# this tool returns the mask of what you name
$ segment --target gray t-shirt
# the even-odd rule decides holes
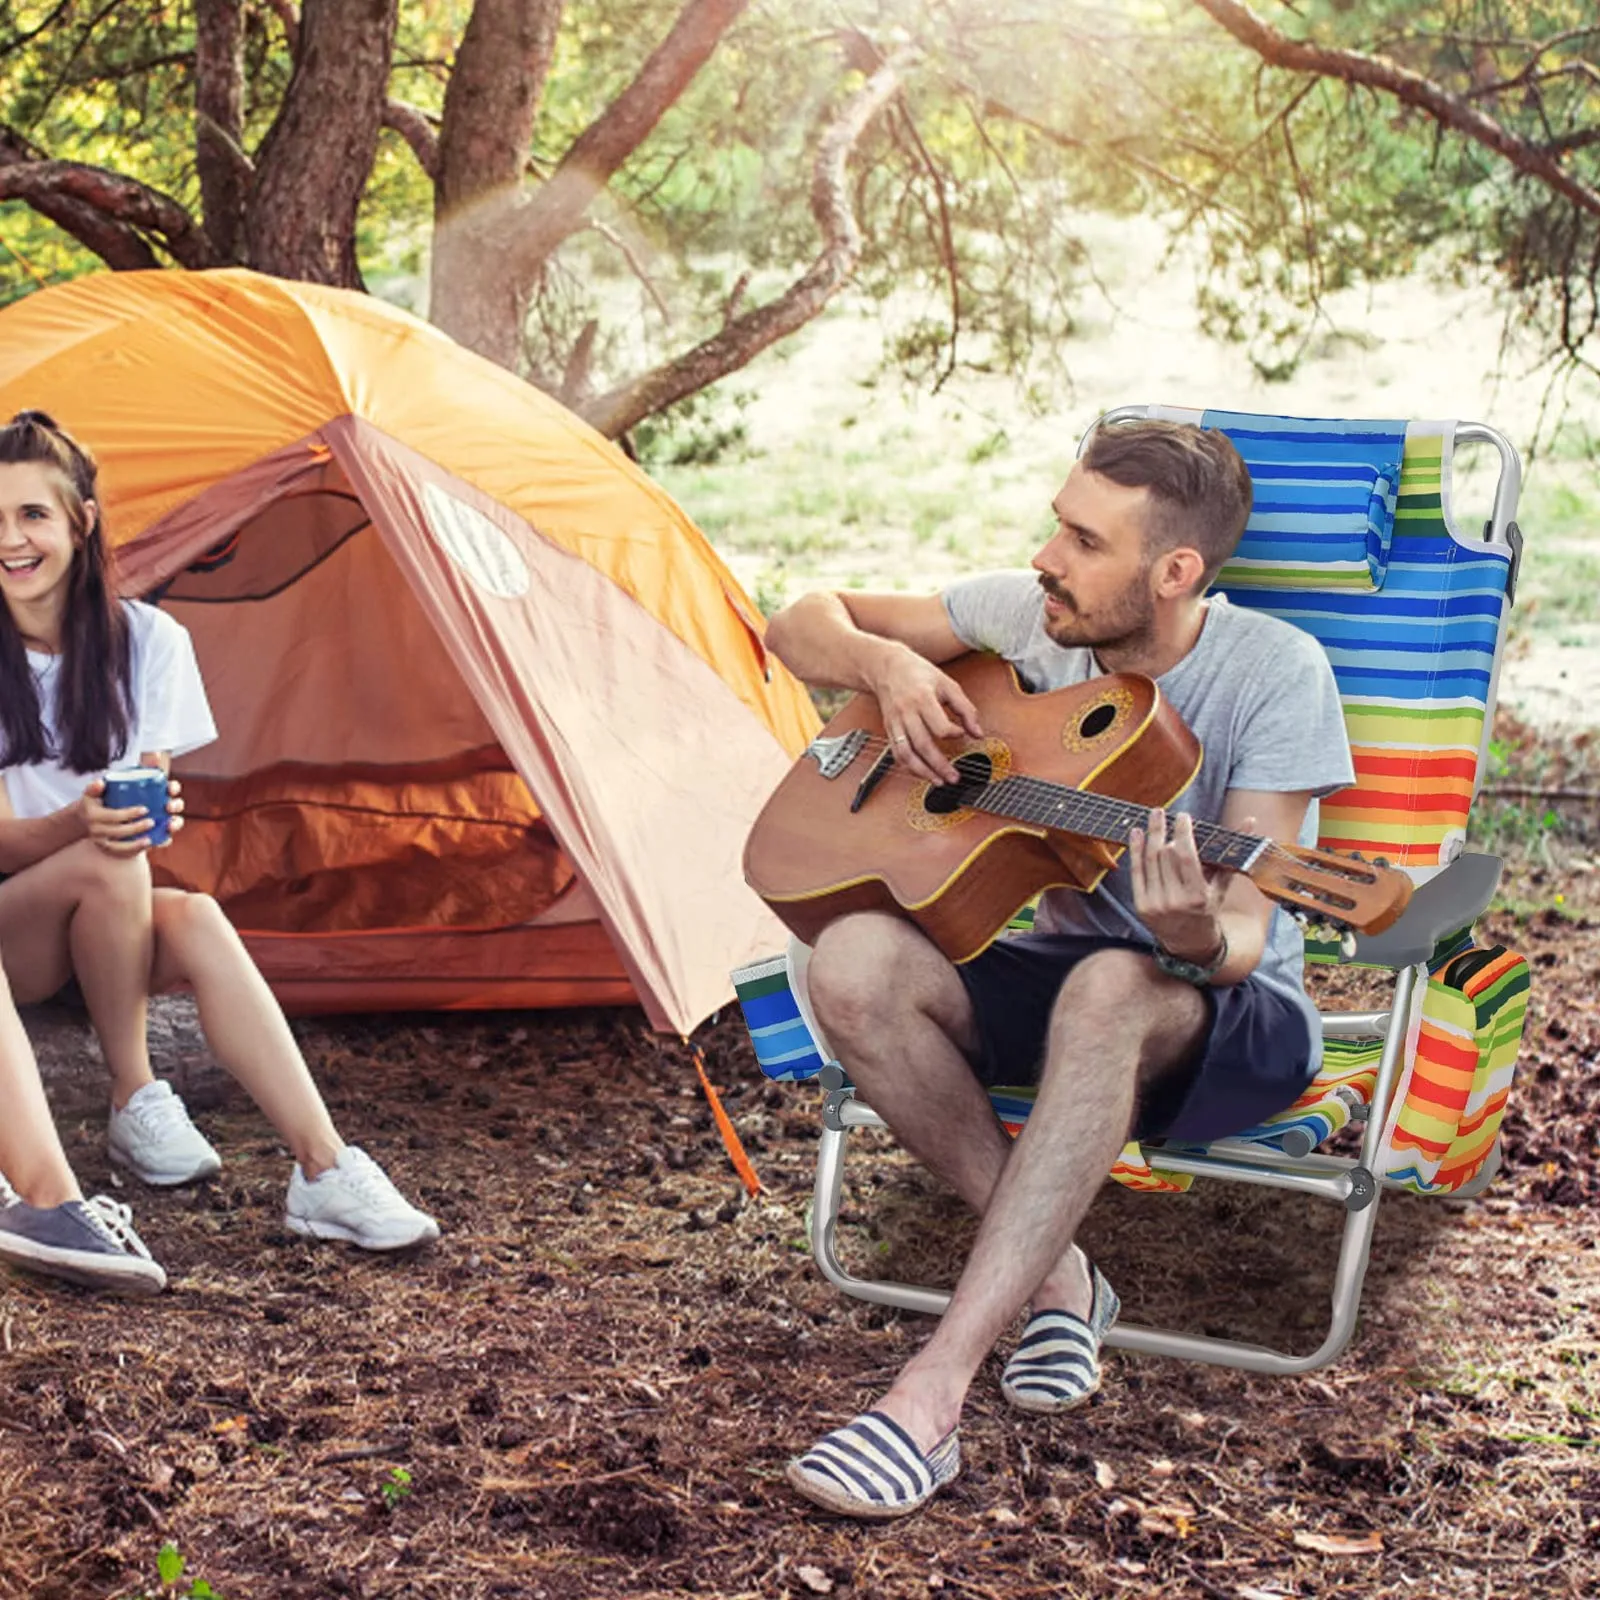
[[[1338,692],[1329,662],[1316,639],[1280,619],[1230,605],[1222,595],[1209,596],[1202,633],[1193,649],[1157,681],[1161,691],[1200,742],[1204,753],[1200,772],[1171,808],[1214,823],[1229,789],[1329,794],[1355,781]],[[1033,572],[1008,570],[957,581],[941,595],[953,630],[966,645],[1007,658],[1030,691],[1053,690],[1102,674],[1091,649],[1058,645],[1043,629],[1043,592]],[[1044,895],[1035,925],[1045,931],[1101,933],[1114,937],[1152,938],[1132,911],[1133,897],[1125,858],[1090,896],[1059,888]],[[1299,925],[1275,906],[1256,978],[1304,1005],[1311,1023],[1314,1073],[1321,1061],[1321,1031],[1303,986],[1304,943]],[[1318,804],[1311,799],[1298,842],[1314,846],[1318,831]]]

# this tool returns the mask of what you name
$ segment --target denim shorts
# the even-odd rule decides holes
[[[1250,976],[1236,984],[1201,987],[1211,1015],[1206,1036],[1189,1060],[1165,1076],[1140,1098],[1131,1137],[1198,1144],[1246,1130],[1294,1103],[1311,1078],[1311,1019],[1292,998]],[[1130,940],[1075,934],[1030,933],[999,939],[977,958],[957,967],[974,1009],[979,1042],[975,1071],[984,1086],[1032,1084],[1039,1079],[1051,1010],[1064,980],[1081,959],[1104,949],[1127,949],[1149,953],[1151,945]]]

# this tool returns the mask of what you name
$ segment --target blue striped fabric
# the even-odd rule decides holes
[[[1236,554],[1224,568],[1219,583],[1279,589],[1376,590],[1383,587],[1393,533],[1405,433],[1405,423],[1272,418],[1207,410],[1202,425],[1227,433],[1249,467],[1255,492],[1252,513]]]
[[[742,1011],[763,1075],[776,1081],[803,1081],[816,1075],[825,1064],[814,1037],[801,1014],[789,980],[786,958],[781,955],[738,969],[731,974]]]

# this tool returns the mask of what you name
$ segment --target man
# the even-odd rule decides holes
[[[973,648],[1007,657],[1032,691],[1060,688],[1109,671],[1150,675],[1205,748],[1201,770],[1167,817],[1158,810],[1092,896],[1057,889],[1043,897],[1033,934],[999,941],[975,961],[954,968],[911,923],[879,913],[844,916],[822,932],[808,968],[809,995],[823,1030],[861,1092],[910,1150],[982,1215],[977,1238],[944,1318],[874,1410],[830,1434],[789,1466],[789,1481],[805,1496],[841,1514],[877,1519],[911,1512],[959,1472],[957,1424],[965,1394],[984,1357],[1024,1304],[1032,1315],[1001,1383],[1006,1399],[1027,1412],[1067,1411],[1099,1387],[1099,1342],[1118,1314],[1117,1296],[1072,1241],[1091,1200],[1129,1136],[1205,1141],[1244,1129],[1296,1100],[1320,1062],[1320,1026],[1303,989],[1300,930],[1242,875],[1212,875],[1197,856],[1192,818],[1286,841],[1315,842],[1317,798],[1354,781],[1336,686],[1320,645],[1294,627],[1205,594],[1242,534],[1252,502],[1248,470],[1224,434],[1181,424],[1142,421],[1099,428],[1053,503],[1057,527],[1025,571],[964,579],[934,597],[812,593],[773,618],[768,644],[802,679],[873,693],[900,765],[923,780],[953,782],[958,776],[941,741],[983,734],[976,708],[939,665]],[[1036,1106],[1014,1144],[991,1113],[985,1085],[1037,1078]]]

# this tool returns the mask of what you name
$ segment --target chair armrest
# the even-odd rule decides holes
[[[1486,910],[1496,890],[1503,865],[1501,858],[1476,853],[1462,854],[1432,878],[1417,887],[1402,917],[1382,934],[1358,937],[1353,961],[1396,969],[1429,961],[1440,939],[1469,926]]]

